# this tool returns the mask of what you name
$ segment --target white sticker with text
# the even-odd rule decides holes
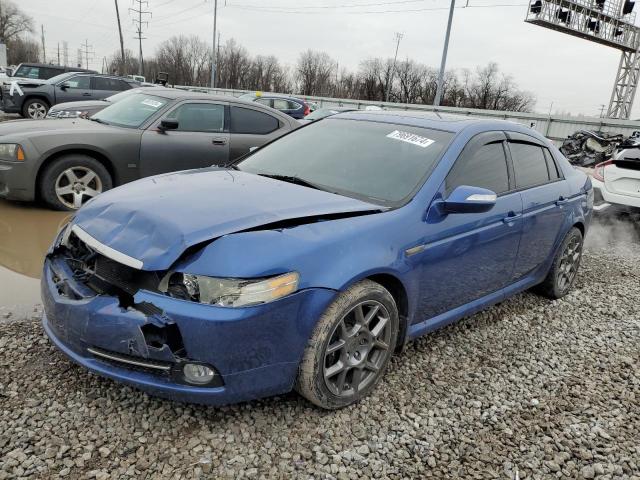
[[[146,99],[142,101],[143,106],[144,105],[146,105],[156,109],[162,106],[163,104],[162,102],[153,100],[151,99]]]
[[[424,148],[428,147],[436,142],[431,139],[407,132],[396,130],[391,133],[387,135],[387,138],[395,139],[415,145]]]

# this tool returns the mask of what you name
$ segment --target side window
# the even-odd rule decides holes
[[[262,112],[246,108],[231,106],[231,120],[230,133],[258,134],[267,134],[279,129],[279,122],[277,118]]]
[[[78,89],[90,89],[90,76],[74,76],[64,81],[63,84],[69,88]]]
[[[165,118],[177,120],[179,122],[178,131],[202,132],[220,132],[224,131],[224,105],[201,103],[187,103],[177,107],[168,114]]]
[[[267,98],[260,98],[255,101],[255,102],[263,105],[271,107],[272,105],[272,100]]]
[[[554,160],[552,155],[548,149],[544,148],[543,150],[546,158],[549,175],[551,182],[561,178],[558,169],[556,162]]]
[[[40,79],[40,68],[38,67],[27,67],[23,76],[26,78],[36,79]]]
[[[303,106],[296,102],[290,101],[288,101],[288,109],[293,110],[297,110],[301,108]]]
[[[94,90],[115,91],[120,91],[125,90],[129,88],[127,83],[117,79],[108,78],[104,77],[94,77]]]
[[[291,103],[284,99],[273,99],[273,108],[277,109],[278,110],[287,110],[291,109],[290,104]]]
[[[41,79],[48,79],[60,74],[64,72],[65,71],[61,69],[51,68],[43,68],[41,74]]]
[[[509,144],[514,168],[516,184],[516,188],[526,188],[547,183],[550,179],[547,167],[547,162],[542,147],[536,145],[524,143],[510,142]]]
[[[499,194],[509,191],[509,179],[507,163],[503,142],[499,141],[492,143],[486,144],[476,149],[466,152],[457,160],[445,181],[446,195],[450,193],[457,187],[463,185],[485,188]]]

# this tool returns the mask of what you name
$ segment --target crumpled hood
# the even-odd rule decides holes
[[[180,172],[147,178],[98,196],[78,212],[73,223],[104,245],[142,262],[144,270],[164,270],[170,267],[188,247],[236,232],[286,220],[332,214],[380,210],[379,206],[354,199],[239,171],[210,168]]]

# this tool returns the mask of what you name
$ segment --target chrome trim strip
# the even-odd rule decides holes
[[[137,361],[132,359],[121,357],[117,355],[111,355],[94,349],[88,346],[87,351],[93,355],[99,357],[122,363],[138,366],[146,368],[155,369],[163,371],[168,371],[172,368],[167,365],[161,365],[149,363],[142,361]]]
[[[411,256],[422,252],[426,249],[426,245],[422,244],[405,250],[405,255],[407,256]]]
[[[105,256],[117,262],[136,269],[141,270],[143,266],[143,262],[118,251],[108,246],[103,244],[82,229],[77,225],[73,225],[72,232],[76,234],[78,238],[90,247]]]

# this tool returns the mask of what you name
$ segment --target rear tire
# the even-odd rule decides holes
[[[316,405],[326,409],[338,409],[357,402],[373,390],[382,377],[395,347],[399,329],[399,316],[395,301],[391,294],[379,284],[369,280],[363,280],[338,295],[337,299],[327,308],[315,328],[304,353],[295,388],[303,396]]]
[[[44,119],[46,116],[50,107],[48,103],[44,100],[39,98],[28,99],[28,100],[24,102],[22,110],[22,116],[26,118],[33,119]]]
[[[583,236],[579,228],[573,227],[566,235],[556,255],[545,280],[534,288],[535,292],[552,299],[559,299],[566,295],[570,290],[577,276],[578,271],[582,255],[583,245]]]
[[[113,187],[112,179],[108,171],[98,160],[85,155],[74,154],[64,156],[54,161],[45,168],[40,181],[40,196],[52,209],[67,211],[77,210],[89,200],[101,193]]]

